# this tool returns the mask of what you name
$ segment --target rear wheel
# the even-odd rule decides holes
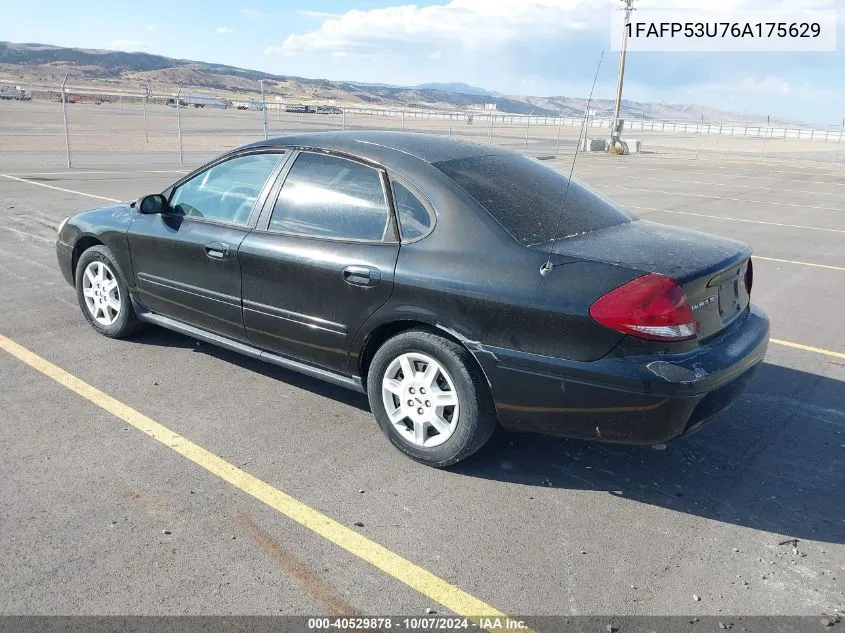
[[[411,458],[431,466],[442,467],[453,464],[471,455],[483,446],[495,430],[496,417],[488,386],[474,360],[466,349],[454,342],[427,331],[411,330],[391,338],[377,351],[369,368],[367,385],[370,406],[381,428],[395,446]]]
[[[141,328],[129,296],[128,290],[121,270],[110,250],[106,246],[98,245],[90,248],[83,252],[77,264],[75,284],[79,303],[85,317],[95,330],[108,337],[119,338],[131,335]]]

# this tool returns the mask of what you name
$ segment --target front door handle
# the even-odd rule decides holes
[[[228,258],[230,255],[230,249],[229,245],[222,242],[209,242],[204,245],[204,249],[207,256],[212,259],[219,260]]]
[[[376,286],[381,280],[381,275],[378,269],[365,266],[350,265],[343,269],[343,277],[346,282],[352,285],[365,286]]]

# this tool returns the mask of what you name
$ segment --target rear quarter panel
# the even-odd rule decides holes
[[[397,260],[393,294],[387,303],[364,324],[353,342],[353,367],[367,334],[382,324],[402,320],[417,320],[452,332],[471,348],[484,345],[573,360],[587,361],[602,358],[622,339],[622,335],[596,323],[589,316],[589,307],[599,296],[639,275],[620,267],[553,255],[554,271],[543,277],[538,271],[548,255],[519,245],[479,204],[433,167],[423,177],[417,176],[411,179],[430,199],[438,215],[435,230],[421,241],[402,245]]]

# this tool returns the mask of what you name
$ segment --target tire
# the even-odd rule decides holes
[[[468,457],[477,451],[489,440],[498,424],[489,388],[479,368],[467,350],[455,342],[424,330],[410,330],[392,337],[378,349],[370,365],[367,380],[368,399],[373,413],[382,430],[394,446],[416,461],[435,467],[450,466]],[[403,367],[403,359],[413,377],[409,380]],[[439,401],[447,406],[438,406]],[[434,368],[429,361],[435,361]]]
[[[92,327],[102,335],[112,338],[121,338],[129,336],[142,329],[142,324],[138,319],[131,301],[123,272],[110,250],[101,244],[85,250],[78,260],[75,273],[75,283],[78,301],[84,316]],[[102,278],[98,277],[100,271],[104,272]],[[87,270],[91,272],[91,277],[86,275]],[[115,310],[115,299],[117,306]]]

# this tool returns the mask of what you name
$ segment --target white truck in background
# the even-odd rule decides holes
[[[247,110],[264,111],[264,104],[260,101],[252,99],[250,100],[233,100],[231,103],[233,108],[240,110]]]
[[[0,99],[22,100],[20,101],[31,100],[31,94],[22,87],[5,84],[0,84]]]

